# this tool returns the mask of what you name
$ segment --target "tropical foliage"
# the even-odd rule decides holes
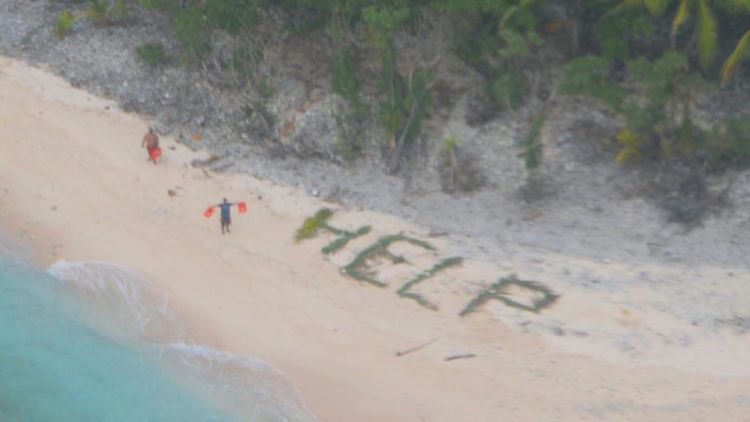
[[[750,31],[744,19],[750,18],[750,0],[608,0],[586,1],[522,0],[179,0],[136,0],[142,6],[167,14],[181,51],[168,53],[185,64],[216,72],[229,68],[236,80],[235,87],[252,86],[258,94],[252,105],[254,115],[263,117],[270,135],[277,117],[264,105],[272,95],[273,75],[257,70],[264,57],[263,45],[251,36],[261,23],[275,22],[273,38],[302,37],[314,34],[328,44],[327,71],[332,91],[345,100],[336,118],[343,129],[337,152],[351,158],[365,149],[364,121],[380,123],[381,148],[387,171],[398,172],[420,138],[422,126],[440,104],[435,91],[438,57],[417,59],[403,39],[419,33],[425,19],[437,18],[448,22],[450,50],[480,82],[476,87],[486,105],[483,121],[520,110],[533,100],[539,73],[560,75],[555,93],[594,97],[622,116],[627,125],[613,140],[619,145],[616,160],[624,162],[639,158],[663,158],[722,150],[714,155],[726,162],[727,150],[743,158],[746,145],[735,121],[717,129],[713,146],[706,145],[707,134],[693,124],[690,113],[690,98],[697,82],[728,83],[733,75],[741,74],[744,61],[750,56]],[[77,17],[87,17],[97,24],[113,24],[124,13],[126,0],[88,0],[86,11],[60,14],[54,33],[63,38]],[[532,170],[541,164],[541,145],[535,141],[544,120],[536,120],[523,146],[526,166]],[[140,45],[135,54],[151,66],[163,61],[167,53],[158,45]],[[548,46],[568,43],[554,62],[539,54]],[[544,68],[555,66],[554,73]]]
[[[674,48],[677,44],[677,40],[682,29],[692,22],[693,29],[693,38],[700,65],[704,69],[708,69],[714,62],[719,50],[719,31],[721,23],[716,14],[723,13],[730,17],[734,15],[750,13],[750,1],[746,0],[624,0],[609,13],[618,13],[624,10],[637,7],[645,8],[652,16],[659,17],[671,8],[674,12],[671,21],[671,41]],[[748,49],[747,45],[750,31],[741,38],[734,51],[727,59],[722,70],[722,78],[724,82],[741,60],[745,58]]]

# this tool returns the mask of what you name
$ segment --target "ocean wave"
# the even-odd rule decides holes
[[[135,271],[130,268],[107,262],[70,262],[61,260],[50,266],[47,272],[55,278],[64,282],[68,288],[68,293],[87,306],[83,308],[89,315],[84,318],[93,320],[99,329],[110,335],[119,338],[134,339],[158,342],[172,342],[189,340],[185,328],[169,310],[169,296],[167,292],[156,287]]]
[[[162,348],[162,363],[183,374],[188,374],[187,381],[196,383],[194,387],[201,395],[211,397],[212,401],[219,403],[222,408],[230,410],[230,413],[242,415],[253,421],[312,421],[316,420],[305,406],[302,396],[298,389],[276,369],[266,361],[248,356],[239,356],[199,344],[171,343]]]
[[[188,329],[170,310],[168,293],[154,285],[133,269],[108,262],[80,262],[58,261],[48,268],[47,273],[66,284],[66,291],[82,304],[82,319],[90,322],[97,330],[119,342],[135,344],[137,348],[147,350],[158,364],[175,377],[177,382],[236,416],[238,420],[267,421],[309,421],[316,420],[306,407],[299,391],[283,374],[264,360],[246,356],[239,356],[203,345],[190,335]]]

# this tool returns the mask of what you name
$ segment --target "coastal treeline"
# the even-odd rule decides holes
[[[276,132],[277,117],[265,107],[265,100],[273,94],[267,75],[259,70],[265,52],[251,36],[257,28],[272,19],[279,37],[317,37],[329,46],[328,69],[331,90],[350,104],[340,123],[346,134],[341,154],[354,159],[362,149],[362,122],[374,117],[384,132],[386,171],[398,172],[404,156],[436,104],[434,67],[440,57],[427,57],[396,42],[401,36],[418,32],[426,19],[446,19],[450,24],[450,53],[465,63],[467,71],[481,75],[483,104],[473,123],[481,124],[502,113],[523,109],[537,93],[529,75],[541,68],[554,76],[556,94],[594,97],[627,122],[614,137],[621,147],[613,158],[621,162],[682,157],[699,161],[704,168],[718,170],[750,163],[750,123],[739,117],[725,117],[719,121],[697,122],[692,114],[694,100],[748,75],[742,66],[750,51],[750,0],[260,0],[90,0],[87,12],[77,15],[63,11],[54,30],[61,38],[75,18],[90,18],[100,26],[118,21],[134,5],[169,16],[170,27],[180,45],[179,62],[186,66],[213,66],[231,75],[238,84],[251,85],[258,93],[252,105],[271,135]],[[523,142],[526,165],[531,171],[542,162],[538,136],[547,109],[541,105],[529,123],[530,133]],[[165,47],[157,42],[139,45],[134,53],[145,63],[157,67],[166,59]],[[235,38],[231,54],[217,58],[214,54],[217,37]],[[377,62],[380,71],[376,78],[362,76],[361,62]],[[445,142],[445,159],[451,161],[454,142]],[[398,65],[408,59],[410,66]]]

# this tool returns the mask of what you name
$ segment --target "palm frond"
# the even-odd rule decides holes
[[[512,6],[506,10],[501,19],[498,26],[498,32],[502,32],[507,26],[509,20],[518,12],[522,11],[535,5],[538,0],[521,0],[518,5]]]
[[[672,22],[672,29],[671,34],[673,47],[674,47],[676,38],[676,34],[681,25],[689,18],[690,12],[690,7],[691,0],[680,0],[680,4]]]
[[[722,67],[721,76],[721,83],[724,84],[739,65],[744,60],[750,55],[750,30],[748,30],[740,40],[734,50],[724,63]]]
[[[622,2],[603,15],[600,19],[603,19],[615,14],[620,13],[626,10],[645,6],[645,0],[623,0]]]
[[[498,28],[498,32],[499,32],[503,31],[506,27],[508,22],[513,15],[519,10],[519,6],[512,6],[504,13],[499,23]]]
[[[704,69],[708,68],[713,63],[717,49],[717,23],[713,14],[706,0],[699,0],[698,5],[698,23],[697,27],[698,49],[699,62]]]
[[[644,5],[652,16],[661,16],[666,9],[668,5],[670,0],[643,0]]]
[[[721,8],[731,13],[735,13],[750,12],[750,0],[726,0],[722,1],[717,1],[716,6]]]

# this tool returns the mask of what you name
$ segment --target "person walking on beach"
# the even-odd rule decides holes
[[[161,150],[159,146],[159,139],[152,128],[150,127],[147,134],[144,137],[142,143],[142,147],[146,147],[149,157],[147,161],[152,161],[155,165],[157,162],[157,160],[161,154]]]

